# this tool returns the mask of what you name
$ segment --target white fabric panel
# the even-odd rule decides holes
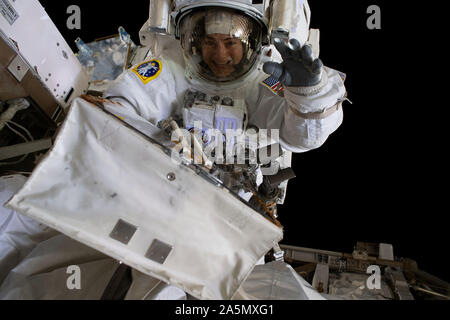
[[[295,271],[291,266],[281,261],[275,261],[266,264],[256,266],[251,274],[236,294],[234,299],[244,300],[325,300],[327,299],[323,296],[299,275]]]
[[[186,293],[181,290],[177,287],[171,286],[155,278],[151,277],[136,270],[132,270],[132,274],[133,280],[132,284],[126,295],[125,300],[186,300],[187,298]]]
[[[0,288],[0,299],[5,300],[78,300],[82,299],[89,300],[96,300],[100,299],[108,283],[119,265],[119,262],[106,256],[99,252],[63,235],[60,234],[39,243],[34,249],[21,263],[10,272]],[[68,267],[73,265],[79,267],[79,273],[80,285],[79,289],[69,288],[67,284],[73,272],[68,272]]]
[[[33,249],[38,243],[47,239],[57,234],[57,232],[29,218],[3,206],[23,185],[26,181],[26,177],[19,175],[5,176],[0,178],[0,285],[11,270],[21,262]]]
[[[149,142],[144,136],[125,126],[117,119],[81,99],[77,99],[71,109],[53,149],[39,165],[20,192],[9,202],[8,206],[116,259],[138,270],[175,286],[200,299],[230,299],[254,267],[255,263],[282,238],[282,230],[226,191],[205,181],[191,170],[174,162],[157,146]],[[127,245],[108,237],[120,218],[138,228]],[[160,264],[144,257],[155,238],[173,247],[164,263]],[[176,181],[169,181],[166,175],[171,172],[175,173]]]
[[[26,176],[16,175],[11,175],[7,176],[0,177],[0,233],[5,229],[9,222],[11,218],[13,211],[2,206],[22,187],[26,180]]]

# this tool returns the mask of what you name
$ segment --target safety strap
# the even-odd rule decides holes
[[[103,293],[101,300],[123,300],[132,284],[132,276],[130,267],[122,263],[121,262],[111,279]]]
[[[306,113],[302,113],[295,109],[296,108],[291,107],[292,112],[299,117],[303,118],[304,119],[310,119],[317,120],[324,119],[328,117],[338,111],[342,108],[342,102],[340,102],[328,109],[327,108],[324,112]]]

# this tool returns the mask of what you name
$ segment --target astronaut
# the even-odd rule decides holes
[[[121,106],[110,104],[107,109],[147,135],[161,140],[161,123],[170,117],[178,118],[180,127],[200,132],[198,140],[202,141],[202,149],[208,158],[217,163],[230,162],[229,154],[245,148],[230,143],[234,139],[217,136],[219,130],[225,137],[230,131],[246,133],[256,131],[266,134],[249,153],[258,159],[258,151],[268,146],[279,146],[280,157],[274,157],[266,163],[259,163],[261,171],[255,170],[249,174],[255,176],[251,184],[258,188],[262,183],[267,187],[267,177],[273,177],[291,166],[291,152],[300,153],[320,147],[340,125],[343,119],[342,102],[347,99],[342,74],[324,66],[318,57],[319,51],[317,30],[309,31],[310,11],[307,1],[268,1],[256,5],[251,1],[179,1],[174,1],[171,15],[172,19],[164,26],[155,26],[159,20],[155,16],[159,6],[163,8],[167,1],[152,5],[153,15],[143,30],[156,30],[160,33],[141,32],[141,38],[145,38],[150,50],[148,57],[120,76],[105,94],[106,98],[119,102]],[[286,195],[287,181],[280,181],[276,192],[272,187],[262,188],[266,203],[283,204]],[[251,197],[251,190],[246,190],[234,185],[228,185],[247,200]],[[218,141],[226,141],[225,156],[220,158],[216,149]],[[281,13],[276,11],[281,9],[296,12],[290,18],[276,19]],[[289,37],[278,30],[277,25],[288,25]]]
[[[320,147],[340,125],[343,119],[342,103],[346,98],[346,90],[340,73],[324,66],[314,53],[318,54],[318,44],[309,37],[309,8],[306,1],[291,1],[299,12],[295,17],[300,19],[296,35],[299,39],[283,40],[272,35],[274,46],[270,45],[270,38],[268,22],[263,13],[250,0],[232,1],[179,1],[174,1],[174,36],[153,34],[153,38],[148,40],[152,49],[148,58],[123,74],[106,92],[106,97],[120,102],[123,108],[110,107],[113,112],[131,122],[146,123],[144,131],[157,132],[158,123],[170,116],[179,114],[183,120],[183,126],[190,130],[195,120],[202,121],[203,129],[218,129],[214,120],[225,118],[238,125],[243,130],[250,126],[262,129],[279,129],[281,147],[287,151],[299,153]],[[186,91],[193,91],[220,101],[211,112],[198,110],[186,105]],[[231,98],[234,108],[223,108],[225,98]]]
[[[319,58],[318,39],[317,33],[309,30],[310,12],[307,1],[294,0],[278,1],[229,0],[225,1],[186,0],[162,1],[151,1],[151,16],[140,38],[149,45],[149,55],[121,75],[105,92],[105,99],[120,103],[106,103],[105,108],[148,136],[162,141],[167,138],[164,134],[164,122],[168,119],[178,119],[179,126],[188,129],[197,128],[200,121],[203,147],[209,143],[208,130],[240,130],[244,133],[251,128],[258,130],[278,130],[278,143],[282,152],[277,169],[272,175],[278,170],[290,166],[290,154],[305,152],[322,146],[330,135],[341,125],[343,118],[342,104],[347,98],[342,74],[323,65]],[[46,243],[54,248],[65,247],[64,257],[57,258],[59,265],[84,264],[72,261],[72,254],[82,261],[88,261],[86,268],[97,281],[86,293],[79,293],[79,298],[99,298],[117,267],[117,263],[63,236],[47,235],[48,231],[35,226],[35,234],[45,234]],[[37,257],[43,249],[43,243],[38,245],[31,240],[26,252],[35,261],[31,264],[24,261],[10,264],[21,270],[19,279],[10,276],[0,289],[4,297],[34,297],[26,292],[28,284],[18,290],[20,281],[24,281],[23,274],[35,275],[48,269],[43,260],[37,271]],[[183,298],[183,292],[138,273],[133,273],[133,281],[126,298],[147,298],[152,295],[156,297]],[[34,281],[40,286],[48,282],[41,276]],[[64,273],[55,271],[46,275],[55,277]],[[44,292],[41,297],[62,297]],[[288,19],[282,13],[293,13]],[[242,297],[251,297],[243,292]],[[277,200],[282,203],[282,195]],[[16,296],[10,292],[20,292]],[[67,246],[61,245],[66,240]],[[37,238],[31,234],[30,239]]]

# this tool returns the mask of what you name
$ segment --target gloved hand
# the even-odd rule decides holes
[[[271,75],[279,80],[284,86],[301,87],[311,87],[320,83],[322,78],[323,62],[319,59],[314,60],[311,47],[307,45],[301,46],[298,40],[292,38],[289,42],[290,46],[286,45],[281,39],[275,38],[274,43],[276,48],[280,53],[283,59],[283,63],[268,62],[264,64],[263,68],[264,72]]]

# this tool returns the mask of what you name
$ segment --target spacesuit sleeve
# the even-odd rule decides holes
[[[158,58],[146,60],[142,63],[135,66],[126,71],[117,79],[112,84],[107,90],[104,95],[106,99],[112,102],[104,105],[107,110],[151,138],[161,130],[157,127],[159,121],[166,119],[174,113],[177,105],[177,96],[175,88],[175,80],[168,61]],[[145,67],[151,64],[155,64],[154,72],[150,72],[145,76],[139,74],[144,73],[140,67]]]
[[[284,148],[290,151],[298,153],[318,148],[323,145],[330,135],[342,124],[343,118],[342,104],[346,97],[346,90],[344,85],[344,81],[340,73],[332,69],[324,67],[324,73],[323,86],[318,90],[314,90],[314,88],[286,87],[284,93],[286,101],[286,106],[284,109],[284,117],[281,125],[280,136],[281,142]]]

